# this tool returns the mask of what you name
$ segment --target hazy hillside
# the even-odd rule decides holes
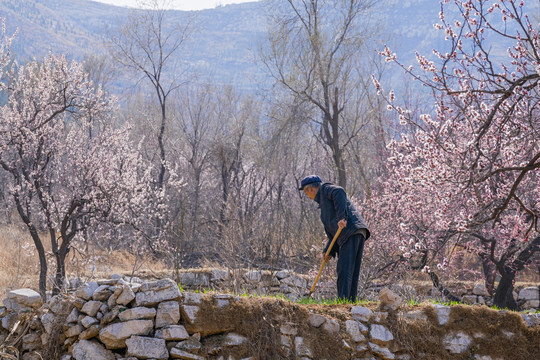
[[[170,11],[170,21],[184,23],[188,17],[193,18],[197,29],[181,54],[182,66],[195,73],[211,74],[217,83],[231,83],[245,89],[252,90],[267,79],[263,69],[254,63],[254,53],[264,39],[266,29],[265,2],[257,2],[223,6],[211,10],[195,11]],[[17,27],[19,31],[13,50],[20,61],[36,56],[41,56],[49,52],[65,52],[78,59],[88,52],[103,52],[107,34],[115,30],[115,26],[124,20],[130,10],[87,0],[1,0],[0,5],[0,15],[7,18],[6,22],[8,33],[13,33]],[[384,0],[377,3],[377,8],[366,21],[375,25],[380,33],[380,44],[375,44],[374,48],[380,48],[387,42],[405,63],[413,63],[415,50],[428,55],[433,48],[444,46],[441,34],[433,28],[433,23],[438,22],[439,0]],[[534,16],[540,14],[540,2],[532,1],[527,4]],[[504,47],[497,50],[494,43],[495,51],[506,51]]]
[[[65,52],[78,59],[90,52],[105,52],[103,45],[109,33],[115,30],[115,25],[124,21],[130,10],[87,0],[1,0],[0,5],[0,15],[6,19],[8,33],[13,33],[18,28],[18,34],[13,49],[16,56],[21,62],[35,56],[39,57],[49,52]],[[168,18],[173,22],[183,23],[189,15],[196,29],[192,38],[181,53],[183,65],[214,76],[216,82],[232,83],[242,87],[248,87],[261,81],[261,75],[253,61],[253,52],[256,48],[259,40],[263,38],[266,29],[264,12],[260,3],[249,3],[240,5],[230,5],[208,10],[190,12],[180,11],[171,11]]]
[[[100,49],[107,26],[113,23],[114,16],[121,16],[122,10],[112,7],[107,7],[95,2],[74,0],[70,1],[44,0],[3,0],[0,4],[0,15],[6,18],[6,25],[8,33],[12,33],[18,28],[17,38],[13,45],[14,53],[19,60],[24,61],[35,56],[40,57],[49,51],[56,52],[67,52],[77,59],[90,49]]]

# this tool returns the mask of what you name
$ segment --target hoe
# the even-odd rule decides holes
[[[325,254],[325,258],[324,258],[314,282],[309,292],[304,296],[308,297],[312,297],[311,296],[314,291],[316,285],[325,265],[327,261],[326,260],[327,257],[330,253],[332,249],[334,244],[339,236],[342,229],[341,227],[340,227],[334,236]]]

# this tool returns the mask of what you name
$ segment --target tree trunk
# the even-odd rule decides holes
[[[44,248],[40,239],[36,228],[32,225],[27,224],[28,227],[37,250],[40,262],[39,285],[39,292],[44,303],[46,300],[46,289],[47,267],[47,262]]]
[[[160,130],[158,136],[158,143],[160,155],[160,170],[158,178],[158,186],[161,191],[164,187],[165,167],[165,160],[166,162],[165,153],[164,136],[165,132],[166,122],[166,110],[165,99],[161,100],[160,96],[161,108],[161,119]]]
[[[324,120],[321,135],[324,142],[331,150],[333,163],[337,172],[337,184],[345,189],[347,185],[345,164],[343,157],[343,150],[340,145],[339,122],[339,114],[336,109],[334,109],[335,113],[331,115],[329,111],[323,115]]]
[[[161,107],[161,119],[160,130],[158,134],[158,144],[160,155],[160,168],[158,178],[158,188],[162,193],[164,189],[164,182],[166,169],[165,167],[166,155],[165,150],[164,139],[166,123],[166,114],[165,99],[161,97],[158,89],[156,89],[158,92],[158,97],[160,101]],[[160,215],[158,214],[155,219],[156,225],[157,236],[160,237],[163,231],[163,221]],[[148,245],[154,254],[155,256],[156,252],[153,246],[151,241],[148,241]]]
[[[529,264],[535,253],[540,251],[540,235],[530,242],[526,248],[520,252],[514,261],[509,265],[505,266],[503,271],[499,265],[499,272],[502,277],[497,288],[494,299],[494,305],[500,308],[507,308],[511,310],[518,310],[519,307],[513,297],[513,293],[515,276],[518,272],[522,270]]]
[[[226,223],[227,221],[226,216],[226,212],[228,197],[228,191],[226,187],[224,186],[222,194],[222,201],[220,211],[219,219],[218,238],[223,240],[224,236]]]
[[[502,309],[507,308],[511,310],[518,310],[518,305],[513,297],[514,282],[515,276],[515,272],[511,271],[506,267],[506,273],[501,275],[502,277],[497,287],[494,298],[494,305]]]
[[[28,228],[37,250],[40,263],[39,286],[39,292],[44,303],[46,300],[46,288],[47,266],[47,262],[43,245],[37,230],[30,220],[30,216],[25,213],[19,199],[15,196],[15,201],[18,212],[23,221]]]
[[[56,235],[54,231],[51,231],[51,240],[53,252],[55,256],[56,262],[56,267],[55,280],[53,285],[52,292],[53,296],[58,294],[62,291],[64,284],[66,272],[65,269],[66,258],[69,251],[69,244],[74,235],[74,232],[72,232],[68,235],[66,227],[68,226],[68,222],[65,218],[61,225],[60,233],[60,237],[56,240]],[[61,238],[60,246],[58,246],[58,243]],[[74,224],[74,220],[72,220],[72,224]]]
[[[195,189],[194,193],[194,197],[192,209],[192,224],[190,234],[190,239],[196,243],[197,243],[197,230],[199,219],[198,220],[199,209],[200,195],[201,181],[201,177],[202,169],[199,167],[194,167],[195,182],[194,187]]]
[[[64,284],[65,276],[65,260],[67,253],[63,253],[60,251],[55,254],[57,264],[55,277],[55,281],[53,286],[52,293],[53,296],[59,294],[63,288]]]
[[[338,175],[338,185],[346,189],[347,185],[346,175],[345,164],[344,164],[342,151],[341,149],[337,149],[334,155],[334,159],[335,165],[337,169]]]
[[[229,191],[229,172],[227,167],[225,158],[224,157],[221,169],[222,191],[222,201],[219,215],[219,219],[218,238],[223,240],[224,236],[224,232],[226,219],[226,211],[228,199]]]
[[[489,253],[489,249],[488,245],[484,245],[486,251],[479,254],[481,259],[484,278],[484,282],[489,294],[493,295],[495,290],[494,286],[496,269],[495,265],[491,261]]]

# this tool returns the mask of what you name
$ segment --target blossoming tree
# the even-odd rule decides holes
[[[139,215],[147,214],[151,208],[148,167],[144,164],[129,140],[129,129],[124,127],[113,127],[114,100],[90,81],[81,64],[67,61],[64,56],[49,55],[41,61],[34,60],[21,67],[9,62],[9,45],[11,40],[5,37],[0,52],[0,73],[1,77],[0,90],[3,101],[0,107],[0,168],[8,174],[10,195],[20,217],[29,230],[40,259],[39,292],[45,297],[47,274],[47,259],[43,240],[49,238],[56,267],[53,294],[61,290],[65,276],[65,262],[72,240],[87,226],[97,221],[105,221],[121,226],[128,223],[140,228],[143,220]]]
[[[527,15],[524,2],[515,0],[446,0],[441,2],[440,23],[434,26],[444,32],[449,51],[434,51],[435,61],[417,53],[418,69],[401,64],[387,46],[381,53],[389,61],[396,62],[408,73],[433,92],[434,111],[417,117],[410,111],[398,105],[393,91],[387,96],[388,108],[396,112],[401,124],[407,129],[389,144],[393,174],[385,184],[385,190],[375,202],[381,219],[393,221],[381,229],[394,244],[398,244],[405,258],[417,258],[425,269],[435,274],[434,264],[441,271],[448,269],[459,250],[479,255],[487,288],[494,296],[494,305],[515,309],[519,307],[512,295],[516,274],[534,262],[540,250],[540,234],[538,226],[540,210],[540,56],[538,28]],[[450,6],[457,19],[448,21],[446,17]],[[508,48],[505,56],[495,50],[503,44]],[[378,81],[374,82],[379,91],[383,91]],[[495,281],[497,272],[500,278],[497,285]]]

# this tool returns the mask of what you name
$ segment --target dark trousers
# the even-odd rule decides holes
[[[337,282],[338,298],[352,302],[356,302],[357,298],[358,284],[359,274],[365,240],[363,234],[356,234],[349,237],[339,248],[337,267]]]

